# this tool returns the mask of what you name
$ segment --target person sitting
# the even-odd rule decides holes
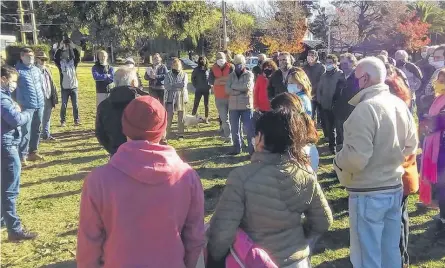
[[[101,102],[97,108],[95,131],[96,137],[99,142],[110,155],[112,155],[116,153],[120,145],[126,142],[126,138],[122,131],[121,119],[124,110],[129,103],[138,96],[149,95],[138,88],[138,79],[134,68],[130,68],[122,67],[117,70],[114,75],[114,83],[116,87],[112,89],[108,98]]]
[[[313,111],[312,109],[313,107],[310,99],[312,88],[310,81],[303,69],[295,66],[293,72],[288,75],[287,82],[287,92],[295,94],[299,97],[302,102],[305,111],[308,115],[312,116]]]
[[[167,112],[160,102],[151,96],[143,96],[135,99],[128,104],[122,116],[122,130],[128,141],[120,146],[108,163],[93,170],[85,179],[81,197],[76,259],[78,267],[174,267],[195,268],[205,243],[204,214],[204,193],[199,176],[188,164],[183,161],[172,147],[158,144],[167,129]]]
[[[1,216],[2,226],[5,225],[7,229],[9,241],[27,240],[36,238],[38,234],[27,231],[23,228],[21,221],[17,214],[17,210],[16,205],[19,192],[21,169],[21,165],[18,146],[21,139],[21,126],[32,120],[33,110],[26,110],[22,112],[18,104],[13,101],[11,94],[16,90],[17,86],[18,74],[16,70],[11,67],[2,65],[1,70],[1,161]]]
[[[209,258],[218,261],[224,258],[229,250],[239,228],[245,232],[254,243],[262,247],[279,267],[310,267],[309,255],[311,241],[328,230],[333,221],[332,214],[326,199],[314,173],[309,166],[309,160],[303,149],[308,140],[308,128],[315,130],[306,113],[283,108],[264,113],[256,122],[255,151],[249,164],[235,169],[229,174],[225,188],[219,200],[208,231],[208,248]]]

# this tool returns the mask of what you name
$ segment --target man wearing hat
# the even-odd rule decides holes
[[[42,87],[44,98],[44,109],[42,121],[42,129],[41,138],[48,141],[55,140],[55,138],[51,136],[50,131],[50,125],[51,113],[56,104],[58,104],[58,100],[57,89],[53,80],[51,70],[47,68],[46,64],[48,60],[48,57],[45,52],[41,51],[37,51],[35,56],[36,58],[36,66],[41,70],[43,77],[43,87]]]
[[[204,216],[204,200],[203,189],[198,174],[186,163],[182,161],[173,147],[159,144],[167,128],[167,112],[158,100],[150,96],[141,96],[133,100],[126,106],[122,118],[122,130],[128,141],[120,146],[108,163],[93,170],[86,178],[82,189],[76,259],[78,267],[97,267],[99,263],[106,267],[180,267],[195,268],[205,243]]]

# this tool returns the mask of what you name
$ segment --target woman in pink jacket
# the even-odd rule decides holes
[[[196,172],[187,164],[183,162],[172,147],[159,144],[167,125],[167,114],[160,102],[148,95],[134,99],[125,109],[122,119],[123,133],[128,137],[128,141],[122,145],[107,164],[92,171],[85,180],[81,198],[77,253],[77,265],[82,268],[105,267],[154,267],[195,268],[205,242],[204,229],[204,199],[202,185]]]

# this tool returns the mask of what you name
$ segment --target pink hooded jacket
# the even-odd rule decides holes
[[[160,267],[195,268],[200,253],[205,244],[204,221],[204,199],[202,185],[196,172],[187,164],[182,161],[172,147],[152,144],[147,141],[129,141],[120,146],[117,152],[107,164],[92,171],[85,180],[81,197],[77,252],[77,265],[81,268],[106,267]]]

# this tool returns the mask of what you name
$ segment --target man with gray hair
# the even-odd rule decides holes
[[[417,148],[416,128],[414,120],[405,103],[400,99],[389,92],[389,87],[385,84],[386,68],[382,61],[374,57],[368,57],[358,62],[355,72],[359,85],[359,92],[348,102],[356,107],[344,124],[344,142],[342,150],[338,152],[334,160],[334,168],[341,183],[349,193],[350,241],[350,259],[354,267],[402,267],[399,245],[401,232],[401,209],[403,190],[402,186],[403,164],[406,157],[414,154]]]
[[[267,56],[264,54],[259,54],[258,57],[258,62],[257,66],[253,67],[252,71],[252,73],[253,71],[255,82],[257,78],[262,72],[262,66],[263,62],[267,59]]]
[[[409,57],[408,53],[404,50],[398,50],[395,54],[396,63],[396,67],[403,71],[408,79],[409,87],[411,91],[413,101],[415,101],[416,97],[416,92],[420,89],[422,82],[422,78],[423,78],[421,70],[414,64],[410,62],[409,61]]]
[[[149,94],[137,88],[139,85],[137,73],[135,68],[127,67],[120,67],[114,74],[114,81],[115,87],[111,91],[108,98],[100,103],[97,109],[95,132],[99,142],[111,156],[118,150],[120,145],[126,142],[126,138],[122,131],[121,119],[125,107],[136,97]]]

